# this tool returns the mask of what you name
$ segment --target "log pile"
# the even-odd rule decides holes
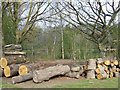
[[[85,76],[88,78],[87,79],[95,78],[100,79],[110,78],[114,77],[118,77],[119,75],[120,70],[120,66],[118,60],[114,60],[112,63],[110,60],[104,60],[101,58],[97,58],[99,59],[89,59],[88,62],[87,66],[88,66],[87,70],[84,70],[88,73],[85,75],[84,72],[82,76],[86,77]]]
[[[25,61],[24,57],[19,58],[15,57],[16,58],[12,58],[16,60],[16,61],[8,59],[9,58],[1,58],[0,65],[1,66],[0,71],[0,76],[4,76],[8,78],[8,77],[12,77],[11,80],[13,84],[14,84],[29,80],[33,80],[34,83],[40,83],[44,81],[47,81],[54,77],[59,76],[64,76],[66,77],[79,79],[81,75],[83,77],[84,77],[88,79],[95,79],[93,78],[102,79],[116,77],[120,76],[119,75],[120,69],[120,65],[117,59],[112,62],[109,60],[103,60],[102,58],[94,59],[90,59],[87,61],[87,65],[75,65],[71,64],[71,65],[60,64],[54,65],[56,64],[49,66],[51,65],[45,66],[47,65],[39,62],[35,63],[25,63],[21,61]]]

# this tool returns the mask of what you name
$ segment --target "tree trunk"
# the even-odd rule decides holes
[[[10,77],[18,74],[18,72],[20,64],[13,64],[9,66],[6,66],[4,69],[4,74],[6,77]]]
[[[31,63],[29,64],[24,64],[19,67],[19,72],[18,70],[19,74],[19,75],[23,75],[34,71],[34,70],[41,69],[43,68],[41,63]]]
[[[64,59],[64,50],[63,39],[63,31],[61,26],[61,33],[62,45],[62,59]]]
[[[46,69],[41,70],[37,70],[33,72],[33,81],[37,83],[40,82],[45,81],[43,80],[48,80],[52,77],[59,75],[63,75],[69,72],[70,71],[70,67],[67,65],[57,65],[55,66],[46,68]]]
[[[28,73],[26,74],[14,77],[13,76],[11,80],[13,84],[19,83],[24,81],[31,80],[33,78],[33,74],[32,73]]]

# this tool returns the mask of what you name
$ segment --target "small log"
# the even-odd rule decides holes
[[[13,84],[19,83],[25,81],[33,79],[33,74],[32,73],[28,73],[26,74],[13,77],[12,78],[11,80]]]
[[[104,62],[102,58],[97,58],[97,64],[103,64]]]
[[[33,81],[36,83],[41,82],[45,80],[48,80],[52,77],[59,75],[63,75],[69,72],[70,72],[70,67],[67,65],[57,65],[55,66],[49,67],[42,70],[35,70],[33,73]]]
[[[0,64],[2,68],[6,67],[7,66],[7,62],[6,58],[2,57],[1,60]]]
[[[111,67],[115,66],[114,65],[114,63],[111,63]]]
[[[100,73],[100,69],[99,68],[95,68],[97,69],[95,70],[98,75]]]
[[[88,62],[88,70],[93,70],[94,69],[95,71],[96,67],[96,59],[89,59]]]
[[[108,77],[108,74],[107,76],[106,72],[102,73],[101,75],[101,73],[97,75],[97,79],[103,79]]]
[[[87,79],[91,79],[95,78],[95,71],[93,70],[88,70],[87,75]]]
[[[10,77],[18,74],[18,72],[20,64],[13,64],[9,66],[6,66],[4,69],[4,74],[6,77]]]
[[[120,71],[119,68],[116,68],[116,72],[119,72]]]
[[[114,65],[118,65],[119,64],[118,60],[114,60],[113,64],[114,62]]]
[[[102,64],[98,64],[97,67],[100,68],[104,66]]]
[[[112,69],[112,72],[116,72],[116,66],[114,66],[110,69]]]
[[[111,65],[111,64],[110,60],[106,60],[104,63],[106,64],[104,65]]]

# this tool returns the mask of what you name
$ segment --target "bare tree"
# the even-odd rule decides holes
[[[51,3],[52,2],[44,2],[45,1],[43,0],[43,2],[23,2],[24,3],[20,2],[13,2],[9,3],[9,6],[7,7],[8,13],[11,17],[11,19],[13,23],[15,28],[16,34],[14,37],[16,37],[16,41],[17,45],[19,42],[19,44],[23,42],[25,40],[29,38],[30,37],[26,37],[28,33],[29,35],[31,32],[29,31],[32,31],[36,23],[36,22],[41,21],[50,21],[50,17],[56,14],[48,14],[48,13],[51,9],[49,7]]]
[[[108,41],[111,31],[110,26],[111,28],[112,23],[116,18],[117,15],[120,10],[119,5],[119,3],[115,3],[115,1],[114,0],[111,2],[96,2],[98,1],[90,2],[85,2],[77,0],[74,2],[68,2],[58,3],[64,8],[60,9],[60,8],[55,9],[57,13],[58,10],[61,14],[62,12],[63,20],[64,20],[69,23],[76,27],[76,29],[83,33],[84,33],[85,38],[92,41],[96,44],[98,45],[98,49],[101,51],[103,51],[108,43],[111,41],[109,39]],[[70,20],[67,19],[69,18]]]

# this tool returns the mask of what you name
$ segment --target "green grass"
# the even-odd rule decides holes
[[[15,85],[10,85],[6,83],[3,81],[2,82],[2,88],[20,88],[22,87],[14,86]]]
[[[118,88],[118,79],[116,78],[107,78],[109,79],[100,80],[96,79],[86,80],[88,79],[78,81],[76,82],[71,83],[71,84],[57,85],[52,88]]]

